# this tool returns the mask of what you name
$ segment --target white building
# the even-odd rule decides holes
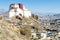
[[[16,15],[19,15],[20,14],[25,17],[28,18],[31,16],[31,12],[27,9],[21,4],[12,4],[10,5],[9,16],[10,18]]]
[[[41,38],[44,39],[47,37],[46,33],[41,33]]]

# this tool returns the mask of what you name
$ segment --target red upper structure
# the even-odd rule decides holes
[[[19,8],[23,10],[23,4],[19,4]]]

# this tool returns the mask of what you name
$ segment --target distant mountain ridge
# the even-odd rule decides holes
[[[53,15],[55,16],[60,16],[60,13],[56,14]]]

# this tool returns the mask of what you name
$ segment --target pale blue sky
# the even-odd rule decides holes
[[[60,0],[0,0],[0,9],[4,9],[8,10],[9,9],[9,5],[13,3],[17,3],[15,4],[20,3],[24,4],[26,8],[27,8],[33,12],[38,12],[42,13],[51,12],[56,13],[60,13]]]

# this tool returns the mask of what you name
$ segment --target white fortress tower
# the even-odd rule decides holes
[[[24,5],[20,4],[12,4],[10,5],[9,14],[9,18],[13,17],[13,16],[21,14],[23,16],[27,18],[29,18],[31,15],[31,11],[30,11],[27,9],[26,9]]]

